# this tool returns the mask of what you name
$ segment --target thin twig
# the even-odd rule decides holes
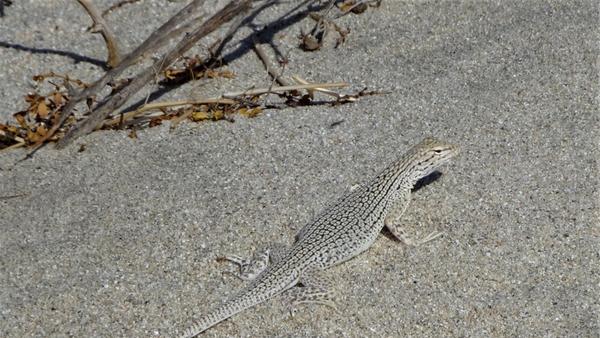
[[[358,0],[349,7],[348,7],[343,10],[339,14],[334,17],[334,19],[337,19],[348,14],[352,12],[352,13],[359,14],[364,12],[369,7],[377,8],[380,7],[382,0]]]
[[[7,200],[16,198],[23,197],[30,195],[30,193],[22,193],[20,194],[4,196],[0,196],[0,200]]]
[[[307,83],[298,85],[278,86],[270,88],[258,88],[250,90],[226,93],[217,98],[207,98],[192,100],[169,101],[146,104],[135,110],[120,114],[109,121],[104,122],[103,126],[111,126],[117,124],[119,120],[127,120],[148,111],[187,105],[214,104],[227,104],[229,105],[238,103],[238,98],[245,96],[253,96],[271,93],[277,93],[281,92],[305,89],[312,89],[314,90],[327,91],[323,88],[338,88],[347,86],[349,84],[342,82],[336,83]]]
[[[285,86],[281,86],[269,88],[264,88],[252,89],[244,91],[226,93],[222,95],[225,98],[235,98],[241,96],[252,96],[265,94],[270,93],[279,93],[289,91],[305,89],[328,88],[336,88],[345,87],[349,85],[344,82],[338,82],[336,83],[314,83],[293,85]]]
[[[12,135],[2,130],[0,130],[0,136],[5,137],[3,138],[9,139],[13,141],[15,141],[19,143],[25,143],[25,140],[22,138],[18,136],[14,135]]]
[[[0,149],[0,153],[8,152],[9,151],[13,149],[19,148],[27,145],[27,143],[23,142],[19,143],[16,143],[12,145],[2,149]]]
[[[244,91],[226,93],[217,98],[209,98],[192,100],[170,101],[146,104],[135,110],[120,114],[107,121],[104,121],[101,127],[111,127],[132,119],[149,111],[189,105],[189,106],[207,104],[221,104],[230,105],[237,104],[247,96],[254,96],[272,93],[301,90],[301,89],[327,91],[324,87],[333,88],[346,87],[348,83],[305,83],[305,84],[253,89]]]
[[[94,23],[91,30],[94,33],[100,33],[105,41],[108,53],[108,58],[107,63],[110,68],[116,67],[119,63],[121,59],[121,56],[116,38],[109,26],[94,5],[88,0],[77,0],[84,8]]]
[[[258,57],[260,58],[264,66],[271,77],[278,83],[283,86],[288,86],[293,84],[284,78],[276,71],[274,66],[270,61],[264,50],[257,41],[253,41],[253,48]]]
[[[144,113],[148,111],[181,106],[189,105],[212,104],[235,104],[237,101],[231,99],[217,98],[210,98],[208,99],[189,100],[175,101],[170,101],[146,104],[136,110],[124,113],[112,118],[112,119],[103,123],[102,127],[108,127],[117,125],[121,123],[125,120],[129,120]]]
[[[315,91],[321,92],[321,93],[332,96],[339,100],[340,99],[344,98],[344,95],[335,92],[324,88],[322,87],[314,87],[309,90],[309,95],[310,93],[311,97],[313,96],[312,92]],[[292,77],[297,83],[302,84],[310,84],[310,83],[299,76],[297,75],[292,75]]]

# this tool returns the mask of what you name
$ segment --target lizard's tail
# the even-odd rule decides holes
[[[247,289],[209,313],[203,316],[197,320],[180,335],[180,338],[191,338],[224,320],[246,309],[263,302],[284,291],[285,288],[275,288],[267,290],[257,287]]]

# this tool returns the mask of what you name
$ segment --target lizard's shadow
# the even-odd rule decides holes
[[[436,170],[430,174],[422,178],[418,181],[417,182],[411,192],[413,193],[426,186],[432,183],[438,179],[443,175],[442,173]]]
[[[413,193],[426,186],[432,183],[438,179],[443,175],[442,173],[436,170],[430,174],[422,178],[418,181],[417,182],[414,187],[411,191],[411,193]],[[388,229],[385,225],[381,231],[381,234],[392,240],[396,242],[402,242],[396,238]]]

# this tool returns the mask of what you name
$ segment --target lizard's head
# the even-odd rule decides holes
[[[419,177],[414,177],[415,181],[430,174],[443,164],[449,161],[453,157],[458,154],[458,147],[455,145],[443,142],[434,138],[428,137],[423,140],[418,144],[413,147],[410,151],[411,157],[412,158],[410,162],[414,168],[413,172]]]

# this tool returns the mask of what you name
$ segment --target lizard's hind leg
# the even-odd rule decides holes
[[[219,257],[218,261],[228,261],[238,265],[239,269],[237,272],[231,271],[225,271],[226,273],[230,273],[239,278],[245,281],[249,281],[253,280],[268,267],[268,265],[280,260],[287,251],[288,247],[286,245],[279,243],[272,243],[258,251],[257,249],[251,258],[245,258],[235,255],[228,255],[224,257]]]
[[[305,272],[299,281],[300,286],[295,287],[288,290],[284,293],[284,296],[288,302],[288,308],[292,316],[295,314],[297,306],[303,304],[319,304],[328,306],[338,312],[337,299],[335,292],[333,290],[333,284],[330,279],[322,275],[321,271],[317,270],[310,270]]]

